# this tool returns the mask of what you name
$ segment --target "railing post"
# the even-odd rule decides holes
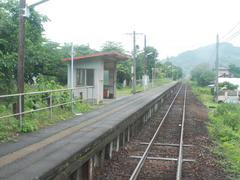
[[[50,92],[50,118],[52,121],[52,92]]]
[[[20,131],[22,131],[22,96],[20,93],[19,98],[19,123]]]
[[[71,107],[72,113],[74,113],[73,100],[73,87],[71,90]]]
[[[86,95],[87,93],[86,97],[87,95],[86,100],[86,107],[88,112],[88,86],[86,89]]]
[[[94,98],[93,93],[93,86],[92,88],[92,105],[94,105],[94,101],[93,96]]]

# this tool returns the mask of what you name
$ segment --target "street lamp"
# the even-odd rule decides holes
[[[153,52],[151,52],[145,55],[145,62],[146,60],[145,65],[145,73],[144,73],[146,76],[147,72],[148,65],[147,61],[148,63],[147,58],[148,56],[153,54]]]
[[[144,72],[143,81],[144,91],[146,88],[147,86],[148,88],[148,81],[149,79],[147,73],[147,57],[152,54],[154,53],[152,52],[151,52],[147,54],[145,52],[145,68]]]

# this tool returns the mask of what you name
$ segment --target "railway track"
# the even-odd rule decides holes
[[[188,106],[187,89],[187,85],[180,88],[173,99],[169,100],[167,104],[157,112],[147,124],[143,126],[144,130],[130,141],[119,155],[116,155],[111,166],[106,169],[105,173],[97,174],[95,179],[128,179],[132,180],[139,179],[196,179],[194,174],[193,165],[195,161],[195,154],[194,156],[195,148],[192,137],[194,136],[194,123],[186,117],[186,106]]]

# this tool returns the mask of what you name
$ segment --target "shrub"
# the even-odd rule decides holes
[[[39,122],[35,119],[24,119],[23,122],[22,127],[22,131],[25,132],[31,132],[37,130],[38,130]]]
[[[122,89],[123,88],[122,83],[117,82],[116,87],[117,85],[117,89]]]
[[[224,104],[220,104],[215,111],[213,116],[217,118],[217,119],[221,119],[221,121],[224,125],[229,127],[233,129],[231,130],[238,130],[239,128],[240,121],[240,117],[239,110],[240,110],[239,105],[231,103],[222,103]]]
[[[0,119],[0,142],[3,142],[4,141],[12,136],[15,136],[12,134],[16,134],[15,132],[19,131],[18,130],[19,125],[19,121],[17,119],[13,118],[8,118],[4,119]]]
[[[196,81],[198,85],[203,86],[204,86],[208,85],[211,81],[215,79],[215,75],[210,68],[209,64],[205,63],[204,63],[197,65],[191,72],[191,74],[192,80]]]
[[[238,88],[238,85],[235,85],[229,82],[222,82],[224,83],[219,83],[219,86],[220,88],[225,87],[229,90],[234,90]]]
[[[224,104],[220,104],[217,108],[215,112],[215,116],[220,116],[225,114],[229,112],[235,113],[234,112],[238,111],[239,107],[238,105],[231,103],[222,103]]]

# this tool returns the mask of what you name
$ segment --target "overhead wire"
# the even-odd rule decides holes
[[[235,38],[240,35],[240,28],[239,30],[230,36],[226,39],[224,40],[226,41],[230,41],[234,39]]]
[[[220,38],[220,39],[222,42],[225,41],[230,41],[239,36],[237,35],[240,35],[240,28],[237,29],[238,26],[239,28],[240,22],[238,22],[235,26],[228,31],[225,35]],[[234,32],[234,31],[236,28],[237,30]]]
[[[231,33],[232,31],[233,33],[233,31],[236,27],[240,25],[240,22],[238,22],[233,28],[228,31],[225,35],[220,38],[221,39],[223,39],[227,37],[227,35]]]

